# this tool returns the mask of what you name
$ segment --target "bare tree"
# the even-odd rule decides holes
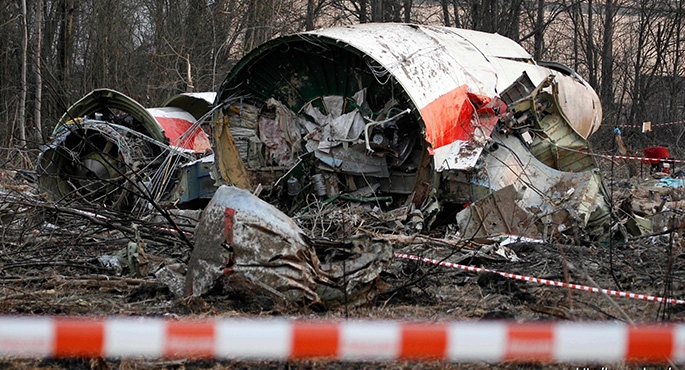
[[[684,40],[682,34],[685,29],[684,23],[685,13],[684,0],[678,0],[672,10],[673,17],[675,41],[674,41],[671,76],[669,90],[669,120],[673,120],[685,113],[685,103],[683,103],[683,96],[685,93],[685,72],[682,64],[683,60],[682,54],[683,50],[683,45]]]
[[[71,63],[74,42],[73,35],[75,16],[79,0],[61,0],[58,5],[59,25],[57,50],[58,56],[57,63],[58,61],[58,78],[61,83],[68,84],[68,80],[70,75]]]
[[[331,3],[332,8],[336,9],[351,18],[358,20],[358,23],[375,22],[403,22],[410,23],[412,19],[413,0],[332,0]]]
[[[538,1],[522,3],[520,8],[524,15],[518,27],[526,31],[520,38],[510,37],[520,42],[524,42],[532,38],[532,48],[534,58],[538,60],[553,59],[558,59],[557,55],[548,55],[547,43],[555,43],[554,39],[549,34],[555,35],[560,34],[559,25],[555,23],[561,15],[566,14],[577,5],[577,0],[572,1],[570,4],[559,3],[555,2],[551,3],[543,0],[536,0]]]
[[[596,69],[597,61],[597,56],[594,38],[595,33],[593,0],[588,0],[587,10],[588,8],[587,17],[587,28],[585,41],[586,45],[586,56],[587,68],[589,76],[589,82],[594,87],[598,87],[597,68]]]
[[[327,0],[307,0],[307,7],[305,17],[305,30],[313,30],[315,27],[316,21],[319,14],[324,7],[327,3]]]
[[[410,23],[412,19],[411,14],[412,7],[413,3],[412,0],[404,0],[403,10],[404,18],[404,22],[406,23]]]
[[[246,16],[246,30],[244,40],[244,50],[248,51],[271,38],[273,30],[270,27],[268,23],[271,17],[270,13],[274,6],[273,0],[264,1],[262,0],[250,0]]]
[[[604,19],[604,28],[602,34],[602,52],[600,98],[603,104],[605,112],[613,115],[614,111],[613,65],[614,60],[613,51],[614,29],[614,21],[616,14],[616,8],[613,0],[605,0]]]
[[[538,0],[537,3],[536,15],[533,29],[534,41],[534,50],[533,54],[534,58],[539,60],[542,59],[544,32],[545,28],[544,26],[545,0]]]
[[[443,19],[443,24],[448,27],[452,26],[451,25],[449,9],[449,0],[441,0],[440,3]]]
[[[401,13],[403,5],[399,0],[371,0],[371,22],[401,22],[402,18]],[[404,0],[404,6],[408,3],[410,8],[405,8],[405,14],[404,19],[406,23],[410,17],[411,9],[411,1]]]
[[[34,63],[35,69],[35,79],[36,83],[35,90],[34,117],[35,133],[35,137],[38,142],[42,142],[42,116],[41,112],[42,108],[42,91],[43,87],[42,84],[41,55],[42,44],[43,4],[43,0],[38,0],[36,16],[36,36],[34,57],[35,61]]]
[[[461,16],[460,12],[461,4],[460,6],[461,1],[459,0],[452,0],[453,11],[454,17],[454,26],[457,27],[462,27],[463,22],[461,20]]]
[[[562,2],[569,13],[569,19],[573,28],[573,38],[572,42],[573,48],[573,63],[574,69],[581,72],[587,79],[591,86],[598,87],[598,79],[597,62],[598,54],[596,50],[595,31],[595,13],[593,0],[581,0],[577,2],[572,1]]]
[[[28,40],[29,36],[28,32],[27,11],[26,0],[21,0],[21,27],[23,32],[22,45],[21,83],[21,92],[19,106],[18,125],[19,123],[19,145],[22,149],[26,147],[26,103],[28,87],[27,85],[28,51]]]
[[[496,32],[503,35],[518,41],[519,37],[519,23],[524,2],[523,0],[468,0],[464,1],[452,0],[454,23],[456,27],[463,27],[488,32]],[[443,18],[445,13],[443,5]]]
[[[662,75],[664,70],[664,58],[672,36],[673,27],[664,15],[661,8],[662,2],[656,1],[643,0],[638,2],[635,7],[629,10],[636,12],[637,21],[632,24],[632,30],[631,34],[636,36],[631,42],[633,55],[632,59],[626,59],[628,65],[632,71],[633,82],[628,92],[632,102],[629,118],[632,122],[642,122],[646,116],[646,99],[659,79],[653,78]]]

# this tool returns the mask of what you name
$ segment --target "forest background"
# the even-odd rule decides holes
[[[93,89],[105,87],[123,92],[147,107],[158,106],[171,96],[183,92],[215,91],[232,66],[250,50],[275,37],[319,28],[369,22],[404,22],[457,27],[498,33],[521,43],[537,60],[561,62],[576,70],[600,95],[604,113],[603,125],[592,139],[596,151],[607,153],[617,150],[612,137],[614,128],[620,127],[625,141],[635,155],[645,146],[668,145],[672,157],[685,158],[685,145],[681,142],[685,131],[685,35],[685,0],[252,0],[0,0],[0,164],[31,166],[40,146],[48,140],[54,125],[69,105]],[[644,134],[641,129],[643,121],[650,121],[655,128],[653,132]]]

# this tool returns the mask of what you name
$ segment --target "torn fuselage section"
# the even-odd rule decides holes
[[[273,196],[288,208],[302,207],[310,194],[315,196],[311,199],[329,198],[367,188],[373,188],[371,198],[384,194],[408,195],[413,192],[419,177],[428,177],[429,169],[420,165],[427,154],[427,143],[423,140],[418,114],[406,96],[401,95],[394,82],[384,82],[372,73],[374,69],[362,55],[353,56],[344,50],[332,51],[333,57],[318,46],[303,42],[298,47],[303,55],[280,66],[263,65],[248,68],[251,72],[237,90],[225,91],[226,96],[246,96],[243,101],[237,102],[220,112],[215,135],[218,153],[224,153],[218,167],[225,181],[237,185],[235,179],[245,178],[241,170],[231,168],[237,161],[227,159],[226,153],[246,165],[250,184],[259,184],[271,188]],[[290,68],[301,68],[305,71],[312,71],[314,76],[301,74],[299,70],[290,76],[274,76],[269,81],[259,76],[267,71],[253,71],[261,68],[288,73]],[[232,140],[237,152],[230,152]],[[278,61],[278,57],[267,57],[271,61]],[[302,90],[293,90],[293,86],[301,86]],[[313,82],[316,77],[321,83]]]
[[[513,85],[501,94],[508,110],[498,116],[498,123],[489,138],[489,143],[479,159],[479,165],[463,173],[448,172],[443,177],[442,188],[446,198],[459,193],[454,189],[469,190],[473,195],[469,206],[457,214],[457,222],[462,235],[467,238],[504,234],[517,235],[540,239],[555,235],[572,233],[576,237],[583,235],[589,238],[596,238],[604,235],[609,215],[609,199],[587,140],[575,130],[562,110],[558,100],[559,86],[552,75],[537,86],[533,85],[525,72]],[[468,201],[464,198],[451,198],[455,201]]]
[[[116,209],[146,211],[148,201],[166,201],[173,202],[185,196],[186,200],[193,197],[179,189],[178,184],[187,175],[184,165],[211,153],[212,148],[209,138],[200,126],[198,120],[209,111],[215,94],[196,96],[185,94],[181,98],[171,99],[165,106],[156,108],[145,108],[129,97],[114,90],[98,89],[88,94],[71,106],[58,123],[53,133],[53,140],[43,148],[38,161],[39,185],[54,201],[84,202]]]
[[[316,200],[350,199],[393,208],[411,204],[414,209],[453,211],[475,203],[503,189],[513,187],[517,196],[506,201],[521,207],[537,223],[535,237],[541,231],[540,220],[559,209],[560,182],[569,184],[563,191],[574,193],[562,202],[573,220],[555,231],[586,226],[590,220],[601,220],[608,208],[599,176],[586,174],[597,169],[586,139],[598,127],[602,114],[596,94],[582,79],[561,69],[539,66],[518,44],[501,36],[451,28],[398,24],[369,24],[322,30],[280,38],[264,44],[240,61],[223,83],[216,101],[234,100],[219,110],[216,129],[218,168],[224,182],[248,188],[258,184],[271,189],[270,200],[291,215]],[[489,232],[508,233],[512,228],[491,226]],[[458,217],[460,228],[469,229],[466,218]]]

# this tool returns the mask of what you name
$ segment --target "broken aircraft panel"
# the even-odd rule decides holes
[[[306,299],[310,301],[317,301],[316,280],[321,274],[316,254],[295,222],[272,206],[244,190],[235,187],[221,186],[203,212],[196,230],[196,245],[189,261],[185,284],[185,295],[202,295],[211,288],[215,280],[223,274],[240,273],[272,290],[278,295],[291,300]]]
[[[557,63],[537,63],[520,45],[500,35],[445,27],[402,24],[362,24],[321,30],[277,38],[262,45],[240,60],[223,82],[217,96],[217,103],[233,97],[236,102],[217,111],[215,134],[218,170],[224,182],[248,189],[258,183],[275,186],[279,199],[296,198],[285,206],[294,211],[310,194],[320,197],[333,197],[367,187],[374,189],[373,198],[391,196],[395,207],[409,200],[417,207],[428,207],[432,192],[440,203],[466,206],[512,185],[521,200],[508,199],[539,219],[556,207],[553,195],[559,181],[588,182],[571,187],[585,190],[566,200],[565,208],[577,210],[565,222],[585,228],[591,220],[599,224],[608,211],[605,192],[598,177],[584,173],[597,169],[586,139],[600,126],[601,110],[599,99],[591,87],[570,69]],[[316,174],[324,175],[326,193],[317,192]],[[286,183],[298,184],[296,192],[287,192]],[[306,156],[313,152],[316,162]],[[506,226],[496,231],[506,232]]]
[[[199,296],[211,289],[219,277],[226,275],[230,278],[246,277],[258,287],[282,299],[310,304],[341,302],[350,302],[357,299],[368,299],[371,287],[393,259],[391,243],[373,240],[367,235],[354,236],[346,243],[329,243],[324,250],[318,252],[295,221],[268,203],[247,191],[233,186],[221,186],[203,212],[195,232],[195,247],[192,252],[185,277],[177,279],[184,281],[184,294]]]
[[[72,105],[60,119],[53,132],[53,141],[44,147],[38,161],[39,185],[52,199],[68,201],[72,200],[92,202],[106,206],[130,210],[134,207],[145,207],[131,195],[145,193],[150,199],[167,201],[180,196],[172,189],[186,170],[179,171],[181,166],[211,152],[212,147],[208,136],[196,122],[210,111],[216,93],[181,94],[167,101],[163,107],[145,108],[133,99],[119,92],[108,89],[96,89]],[[183,194],[185,200],[192,198],[192,194]]]

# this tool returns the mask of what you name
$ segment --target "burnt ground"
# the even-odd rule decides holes
[[[0,315],[19,315],[205,317],[265,317],[278,316],[313,319],[381,319],[443,321],[454,320],[577,321],[614,320],[626,322],[681,321],[685,318],[685,305],[669,305],[547,286],[509,279],[493,274],[479,274],[406,260],[393,260],[369,293],[352,301],[327,307],[285,302],[254,287],[249,281],[233,277],[222,278],[209,293],[199,298],[177,298],[150,273],[163,264],[187,261],[191,248],[175,234],[164,230],[165,222],[129,218],[100,209],[98,215],[113,216],[105,221],[93,215],[88,207],[58,207],[44,200],[31,183],[4,170],[0,190]],[[665,208],[672,212],[670,229],[657,235],[635,237],[625,236],[611,242],[575,242],[569,238],[562,242],[509,244],[520,260],[516,263],[494,255],[473,255],[474,244],[462,250],[429,241],[398,245],[395,250],[456,262],[535,277],[652,295],[685,298],[685,250],[681,244],[678,192],[672,191]],[[0,368],[79,369],[190,369],[257,368],[280,369],[349,368],[522,368],[516,364],[450,364],[441,362],[345,363],[326,361],[259,362],[229,361],[170,361],[62,359],[6,360],[0,361]],[[118,271],[102,264],[100,257],[115,255],[132,240],[130,226],[137,223],[150,263],[149,274],[142,276],[127,268]],[[619,205],[629,194],[646,209],[652,207],[646,193],[631,189],[615,192],[615,204]],[[381,239],[389,229],[366,223],[366,229],[374,229]],[[444,237],[446,230],[440,227],[430,233],[434,241]],[[558,365],[528,365],[523,368],[554,368]],[[574,369],[587,365],[563,364]],[[604,364],[610,368],[634,366]]]

